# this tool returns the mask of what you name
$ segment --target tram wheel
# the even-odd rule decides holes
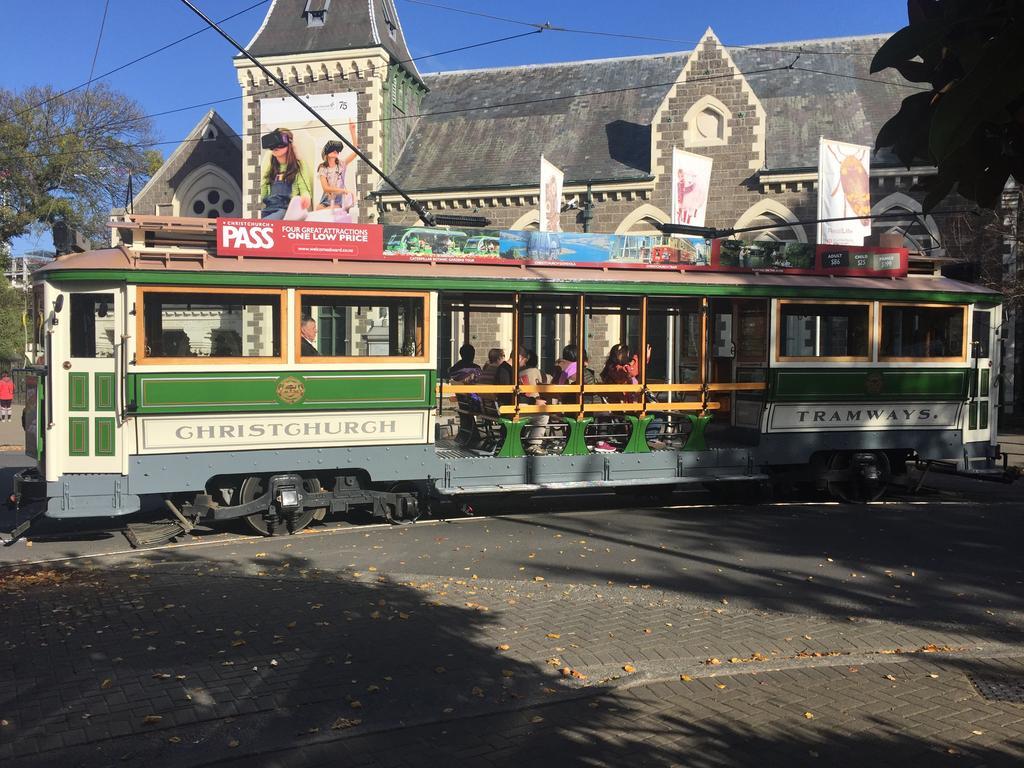
[[[889,460],[884,452],[872,452],[878,471],[878,480],[866,480],[854,465],[854,458],[857,454],[846,452],[836,452],[829,459],[828,472],[848,472],[848,477],[844,480],[828,480],[827,489],[834,499],[853,504],[865,504],[880,500],[888,490],[891,471]]]
[[[274,525],[270,525],[262,512],[252,514],[244,518],[248,526],[255,532],[264,536],[278,536],[296,533],[306,528],[314,518],[320,510],[309,508],[303,508],[294,515],[290,522],[284,521]],[[245,504],[257,498],[266,492],[266,479],[258,476],[249,476],[242,484],[239,494],[239,502]],[[319,493],[322,489],[320,482],[315,478],[303,478],[303,490],[308,493]]]

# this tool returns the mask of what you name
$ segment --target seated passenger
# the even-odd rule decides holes
[[[455,441],[462,446],[472,447],[480,441],[473,413],[479,413],[481,409],[481,403],[478,395],[471,393],[458,393],[456,397],[459,413],[459,430]],[[448,375],[452,384],[461,385],[473,384],[477,382],[481,373],[481,367],[474,362],[475,354],[475,348],[468,343],[461,346],[459,351],[460,360],[453,365],[449,371]]]
[[[475,354],[475,349],[473,345],[466,343],[461,346],[459,350],[460,359],[449,369],[449,378],[454,381],[458,372],[466,370],[471,370],[479,372],[482,368],[474,362]]]
[[[502,349],[498,348],[493,348],[488,351],[488,359],[481,370],[481,374],[478,380],[479,384],[491,385],[495,384],[495,378],[499,367],[504,360],[505,355]]]
[[[555,384],[567,384],[576,383],[576,379],[578,363],[578,353],[577,346],[573,344],[569,344],[563,348],[562,356],[557,365],[559,369],[558,373],[555,379]]]
[[[499,357],[499,361],[495,371],[494,380],[494,384],[512,387],[514,383],[514,372],[512,367],[505,358],[505,354],[503,350],[498,349]],[[497,394],[494,399],[501,405],[510,405],[513,401],[513,394]],[[489,363],[490,361],[490,352],[489,354]]]
[[[548,452],[543,448],[542,442],[550,416],[545,413],[529,414],[530,425],[524,445],[525,452],[529,455],[544,455]],[[519,351],[519,384],[525,386],[531,386],[543,384],[543,376],[537,366],[538,362],[536,353],[521,347]],[[545,405],[546,401],[541,395],[529,394],[519,394],[519,402],[524,405]]]
[[[635,358],[626,344],[616,344],[611,349],[600,377],[603,383],[611,385],[627,385],[636,383],[637,366]],[[607,397],[608,401],[613,403],[634,402],[636,398],[634,393],[609,393]]]

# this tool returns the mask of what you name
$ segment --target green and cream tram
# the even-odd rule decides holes
[[[493,233],[503,256],[384,255],[383,243],[399,241],[367,224],[330,237],[364,239],[363,258],[351,260],[334,250],[239,255],[223,245],[214,221],[132,217],[118,224],[120,247],[64,256],[35,273],[33,316],[37,356],[27,375],[32,394],[26,413],[26,448],[38,465],[16,476],[14,498],[24,511],[56,518],[112,517],[161,501],[186,521],[244,518],[260,533],[294,532],[324,515],[361,507],[392,520],[414,519],[428,503],[492,493],[591,488],[657,487],[799,477],[848,497],[873,499],[910,459],[944,460],[964,470],[990,469],[998,453],[995,436],[1000,296],[981,287],[923,273],[898,273],[859,271],[714,266],[574,263],[548,259],[529,262],[504,259],[506,237],[512,254],[529,250],[527,233]],[[489,350],[501,348],[517,375],[521,349],[535,353],[541,371],[554,369],[566,346],[578,349],[577,374],[562,383],[452,383],[447,373],[467,342],[484,364]],[[633,381],[602,383],[599,374],[612,344],[644,351]],[[253,249],[270,245],[251,221],[241,240]],[[583,241],[563,238],[561,253],[585,253]],[[366,258],[365,232],[378,250]],[[585,381],[585,358],[598,376]],[[528,454],[524,440],[542,447]]]

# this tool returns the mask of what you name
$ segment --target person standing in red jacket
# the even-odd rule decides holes
[[[12,402],[14,397],[15,385],[8,372],[4,372],[0,378],[0,421],[11,421],[11,414]]]

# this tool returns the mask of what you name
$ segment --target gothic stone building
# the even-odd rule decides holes
[[[542,154],[565,172],[563,230],[646,234],[669,220],[671,151],[676,146],[714,159],[706,223],[719,227],[765,227],[745,237],[814,242],[817,205],[818,137],[871,145],[881,125],[916,87],[892,73],[869,74],[870,60],[886,36],[864,36],[741,47],[725,46],[709,28],[692,52],[425,74],[413,62],[392,0],[274,0],[248,49],[300,94],[357,93],[360,147],[406,192],[436,213],[484,216],[499,228],[534,229],[539,219],[539,159]],[[883,153],[872,158],[871,195],[873,212],[898,215],[874,221],[872,241],[897,239],[937,260],[964,258],[963,248],[978,249],[977,238],[957,238],[953,215],[921,215],[919,180],[934,173],[933,167],[905,168]],[[254,217],[260,209],[260,99],[284,94],[246,59],[236,56],[235,65],[242,90],[241,212]],[[398,194],[360,162],[355,179],[364,221],[412,225],[418,220]],[[173,211],[190,214],[182,194]],[[1013,402],[1011,374],[1003,398]]]

